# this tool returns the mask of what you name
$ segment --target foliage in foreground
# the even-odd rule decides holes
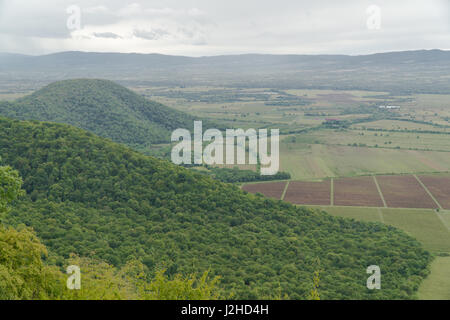
[[[139,261],[130,261],[122,268],[118,269],[100,260],[72,256],[66,264],[79,266],[81,270],[81,290],[69,290],[66,285],[69,275],[65,274],[61,269],[54,266],[48,266],[41,257],[47,257],[47,251],[30,229],[24,227],[18,230],[0,225],[0,300],[60,299],[69,300],[142,300],[200,300],[219,299],[219,295],[217,286],[218,278],[210,279],[206,271],[199,279],[194,275],[187,277],[176,275],[173,279],[169,279],[163,270],[157,271],[154,279],[149,280],[144,274],[148,274],[145,266]]]

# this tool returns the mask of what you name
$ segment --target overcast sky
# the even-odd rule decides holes
[[[342,54],[363,54],[377,52],[424,49],[450,49],[450,0],[316,0],[312,1],[292,0],[165,0],[135,1],[119,0],[0,0],[0,52],[13,52],[33,55],[72,50],[88,51],[157,53],[194,56],[249,53]]]

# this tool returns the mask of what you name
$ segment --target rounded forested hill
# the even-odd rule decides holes
[[[13,226],[21,224],[32,226],[51,252],[49,262],[62,265],[70,253],[101,258],[116,265],[122,265],[132,258],[138,258],[152,270],[165,267],[169,276],[178,273],[188,274],[210,270],[212,274],[221,276],[221,285],[226,295],[234,294],[233,298],[246,299],[285,297],[296,299],[307,298],[313,287],[312,282],[315,271],[320,271],[320,294],[322,299],[396,299],[413,298],[420,282],[427,274],[431,257],[416,240],[399,230],[379,223],[365,223],[342,218],[245,193],[234,185],[221,183],[205,176],[174,165],[167,161],[145,156],[122,145],[110,142],[78,128],[59,124],[11,120],[0,117],[0,154],[2,161],[20,171],[27,194],[2,221]],[[381,269],[382,290],[371,290],[366,289],[367,269],[371,265],[378,265]]]
[[[90,131],[102,137],[109,138],[116,142],[122,143],[141,149],[153,143],[170,143],[170,133],[177,128],[191,128],[193,124],[193,118],[186,114],[158,103],[149,100],[120,85],[108,80],[88,79],[77,79],[75,80],[66,80],[53,83],[39,90],[28,96],[19,99],[11,103],[0,103],[0,114],[9,117],[25,120],[34,120],[47,121],[70,124]]]

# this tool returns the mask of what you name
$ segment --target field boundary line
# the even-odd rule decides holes
[[[385,224],[384,215],[383,217],[382,209],[380,208],[376,208],[379,210],[377,210],[379,214],[380,219],[383,224]]]
[[[285,196],[287,192],[287,191],[290,181],[287,181],[282,194],[280,200],[284,200]]]
[[[376,186],[380,197],[382,201],[385,208],[387,208],[387,205],[383,195],[380,187],[377,180],[375,175],[371,176],[373,177],[374,182]]]
[[[334,206],[334,180],[335,179],[331,178],[330,183],[330,206]]]
[[[440,204],[437,200],[432,194],[429,190],[416,174],[412,174],[422,187],[432,199],[435,202],[439,209],[443,210],[442,206]]]
[[[332,206],[328,205],[323,205],[303,204],[294,204],[297,206],[316,207],[325,207],[344,208],[352,208],[371,209],[378,209],[376,208],[385,209],[399,210],[418,211],[425,211],[430,212],[430,213],[435,211],[435,209],[427,208],[410,208],[396,207],[392,208],[388,207],[379,207],[359,206],[352,206],[336,205]]]

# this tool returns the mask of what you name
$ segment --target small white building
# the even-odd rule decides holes
[[[378,109],[391,109],[389,110],[396,109],[400,109],[400,106],[383,105],[382,105],[378,107],[380,108]]]

